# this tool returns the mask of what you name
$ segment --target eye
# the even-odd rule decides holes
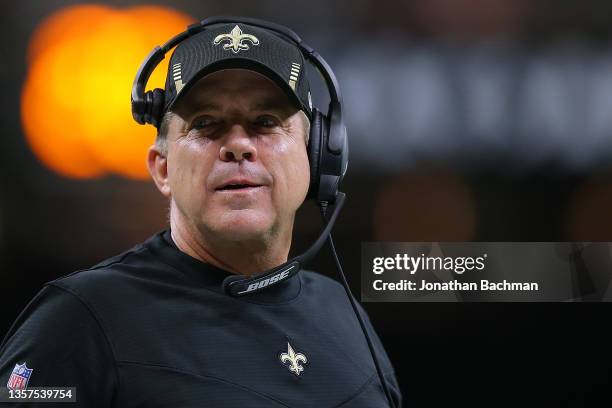
[[[203,116],[195,119],[192,123],[191,128],[194,129],[198,129],[196,130],[208,128],[215,125],[219,123],[219,121],[212,117],[207,116]]]
[[[278,122],[276,118],[272,116],[268,115],[260,115],[254,122],[256,126],[267,128],[272,128],[278,126]]]

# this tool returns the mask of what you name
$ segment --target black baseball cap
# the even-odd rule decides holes
[[[272,30],[244,23],[220,23],[208,26],[201,32],[194,35],[181,42],[175,49],[170,59],[165,88],[165,99],[164,112],[171,110],[178,100],[201,78],[210,73],[224,69],[241,68],[258,72],[275,82],[310,119],[312,114],[312,102],[309,83],[306,76],[305,59],[297,44]]]

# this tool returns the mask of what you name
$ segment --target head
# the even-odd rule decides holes
[[[186,228],[210,240],[219,239],[233,241],[271,240],[279,237],[290,240],[295,213],[304,200],[308,191],[310,176],[307,152],[309,121],[306,116],[277,84],[259,73],[244,69],[226,69],[211,73],[198,80],[164,117],[160,126],[156,142],[149,150],[147,163],[152,177],[161,193],[169,199],[171,222],[180,222]]]

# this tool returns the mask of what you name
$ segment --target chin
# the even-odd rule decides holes
[[[228,240],[233,241],[260,239],[269,233],[272,228],[273,222],[271,215],[262,214],[253,210],[233,210],[221,215],[213,220],[209,224],[209,229]]]

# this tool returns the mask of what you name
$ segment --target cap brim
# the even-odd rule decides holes
[[[214,62],[204,67],[200,70],[182,87],[173,100],[166,106],[165,111],[172,110],[184,95],[186,95],[191,88],[200,79],[214,72],[226,69],[247,69],[261,74],[270,79],[277,84],[295,105],[297,109],[305,111],[310,119],[310,113],[308,108],[301,101],[296,93],[280,75],[272,69],[258,61],[248,58],[240,57],[228,58]]]

